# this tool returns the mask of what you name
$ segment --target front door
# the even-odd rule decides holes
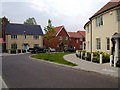
[[[24,44],[23,47],[23,48],[27,53],[27,51],[29,48],[28,44]]]

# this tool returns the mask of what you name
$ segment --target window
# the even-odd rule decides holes
[[[83,46],[84,45],[80,45],[80,50],[82,50]]]
[[[87,33],[89,33],[89,24],[87,27]]]
[[[101,49],[101,42],[100,38],[97,38],[96,41],[96,45],[97,49]]]
[[[68,40],[68,37],[66,36],[65,40]]]
[[[99,27],[103,25],[103,16],[98,16],[96,19],[96,26]]]
[[[78,43],[78,39],[76,39],[76,43]]]
[[[39,47],[39,44],[34,44],[34,47]]]
[[[15,43],[13,44],[11,44],[11,49],[17,49],[17,44]]]
[[[110,50],[110,40],[111,39],[107,38],[107,50]]]
[[[59,36],[59,40],[62,40],[62,38],[63,37]]]
[[[88,43],[88,49],[89,51],[90,42],[89,40]]]
[[[120,7],[117,11],[117,18],[119,22],[120,20]]]
[[[33,38],[37,40],[38,38],[39,40],[39,35],[34,35],[34,37]]]
[[[17,35],[11,35],[11,39],[17,39]]]
[[[84,39],[80,38],[80,42],[81,41]]]
[[[25,34],[24,38],[26,39],[27,37]]]

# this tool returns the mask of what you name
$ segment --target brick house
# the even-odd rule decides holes
[[[77,50],[83,50],[85,45],[84,46],[85,40],[85,31],[78,31],[76,32],[68,32],[68,33],[70,37],[69,36],[70,40],[69,38],[70,42],[69,43],[71,47],[73,47]]]
[[[63,49],[64,48],[60,46],[64,44],[64,46],[68,47],[69,41],[69,35],[65,28],[63,27],[65,26],[59,26],[57,27],[52,28],[55,30],[55,39],[51,41],[50,45],[49,46],[49,47],[57,49],[55,50],[58,51],[62,51]],[[48,45],[48,42],[44,36],[44,45],[47,49]]]
[[[49,46],[49,47],[57,49],[55,50],[58,51],[63,51],[65,47],[66,48],[74,48],[75,46],[75,49],[79,49],[77,50],[82,49],[83,45],[84,40],[85,42],[85,31],[71,32],[67,32],[64,26],[59,26],[57,27],[52,28],[54,29],[56,33],[55,34],[55,39],[51,41],[50,45]],[[48,47],[48,42],[44,36],[44,46],[47,47]],[[63,46],[63,47],[60,46],[64,45]]]

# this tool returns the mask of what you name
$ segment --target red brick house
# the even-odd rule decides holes
[[[51,41],[50,45],[49,46],[49,47],[57,49],[55,50],[57,51],[62,51],[64,47],[62,46],[65,46],[67,48],[69,44],[69,35],[65,28],[63,27],[65,26],[60,26],[52,28],[55,30],[55,39]],[[44,46],[47,47],[48,47],[48,42],[44,36]]]
[[[71,32],[67,32],[65,28],[63,27],[65,26],[60,26],[52,28],[55,30],[55,39],[51,41],[50,45],[49,46],[49,47],[57,49],[55,50],[57,51],[61,51],[65,49],[63,48],[74,48],[74,46],[76,50],[84,49],[83,48],[83,43],[85,40],[85,31]],[[47,47],[48,47],[48,42],[44,36],[44,46]]]
[[[84,45],[85,41],[85,31],[79,31],[75,32],[68,32],[68,33],[70,37],[69,38],[70,42],[68,43],[72,46],[70,47],[73,47],[77,50],[83,50],[85,48],[82,48],[86,45]]]

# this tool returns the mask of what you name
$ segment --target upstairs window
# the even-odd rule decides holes
[[[117,18],[119,22],[120,20],[120,7],[117,11]]]
[[[62,36],[59,36],[59,40],[62,40]]]
[[[39,39],[39,35],[34,35],[33,38],[37,40]]]
[[[82,37],[81,39],[80,37],[80,41],[83,41]]]
[[[100,16],[96,17],[96,26],[99,27],[103,25],[103,16]]]
[[[25,34],[24,38],[27,39],[27,36]]]
[[[68,40],[68,37],[66,36],[65,40]]]
[[[11,39],[17,39],[17,35],[11,35]]]

